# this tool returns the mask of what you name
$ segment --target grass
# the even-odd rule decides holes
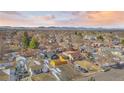
[[[77,61],[76,63],[80,65],[82,67],[88,70],[93,71],[97,71],[101,69],[100,67],[90,62],[86,61]]]
[[[3,72],[1,72],[0,75],[0,81],[5,81],[9,79],[9,76]]]
[[[44,74],[40,74],[33,76],[32,75],[32,80],[35,81],[55,81],[56,80],[55,77],[48,73],[42,73]]]
[[[33,70],[41,69],[41,66],[31,66],[29,67]]]
[[[3,63],[2,59],[1,61],[0,59],[0,63]]]

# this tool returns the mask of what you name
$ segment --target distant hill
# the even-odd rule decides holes
[[[116,31],[124,31],[124,28],[94,28],[80,27],[18,27],[4,26],[0,26],[0,31],[39,31],[52,30],[56,30],[60,31],[63,30],[61,31],[66,30],[70,31],[69,30],[74,31],[78,30],[77,31],[79,30],[82,31],[80,30],[85,31],[111,31],[109,32],[113,31],[111,32]]]

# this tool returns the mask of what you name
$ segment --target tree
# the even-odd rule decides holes
[[[76,30],[75,35],[78,35],[78,32]]]
[[[22,36],[22,44],[24,48],[28,48],[29,44],[29,38],[27,32],[24,32]]]
[[[38,47],[38,43],[34,37],[33,36],[30,42],[29,47],[30,48],[34,49]]]
[[[104,41],[103,35],[102,37],[101,35],[96,38],[103,41]]]
[[[122,41],[121,39],[121,44],[123,44],[124,46],[124,38]]]

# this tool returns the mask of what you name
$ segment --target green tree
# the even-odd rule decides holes
[[[99,40],[105,41],[104,40],[103,36],[100,35],[96,38]]]
[[[24,48],[28,48],[29,44],[29,38],[27,32],[24,32],[22,36],[22,43]]]
[[[124,38],[122,41],[121,39],[121,44],[123,44],[124,46]]]
[[[79,34],[77,33],[79,32],[75,32],[75,35]]]
[[[30,42],[29,47],[30,48],[34,49],[38,47],[38,43],[34,37],[33,36]]]

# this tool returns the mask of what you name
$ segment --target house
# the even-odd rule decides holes
[[[56,53],[52,52],[48,52],[45,54],[45,58],[52,59],[59,59],[59,57]]]
[[[112,44],[115,45],[119,45],[120,43],[120,39],[116,38],[115,37],[112,41]]]
[[[97,42],[93,43],[92,42],[91,46],[97,48],[102,47],[100,46],[105,46],[103,44],[99,43],[95,43]]]
[[[34,64],[38,65],[42,65],[41,64],[39,61],[34,60]]]
[[[97,51],[97,49],[92,47],[93,46],[83,45],[82,47],[81,45],[79,49],[81,53],[82,51],[83,53],[86,52],[91,52],[91,53],[95,51]]]
[[[83,45],[79,47],[80,52],[86,52],[87,48],[87,46],[85,45]]]
[[[67,64],[67,60],[61,55],[57,55],[56,59],[55,56],[53,59],[53,56],[50,62],[50,66],[51,65],[54,67],[58,65]]]
[[[67,64],[67,62],[63,57],[56,54],[52,52],[48,52],[50,53],[47,53],[47,58],[50,58],[48,59],[52,61],[48,62],[48,60],[44,61],[44,62],[48,64],[49,63],[53,66],[55,67],[56,65]]]
[[[86,73],[88,72],[88,70],[82,67],[78,64],[76,64],[75,67],[75,69],[81,72]]]
[[[84,38],[84,40],[97,40],[97,37],[93,35],[85,35]]]
[[[55,60],[51,60],[50,62],[50,66],[51,64],[54,68],[55,67],[59,65],[67,64],[67,61]]]
[[[101,57],[96,53],[91,53],[90,59],[93,61],[95,61],[99,59]]]
[[[29,70],[27,65],[28,63],[27,59],[25,57],[21,56],[18,55],[16,59],[17,64],[15,70],[15,74],[16,80],[20,80],[29,76],[30,75]]]
[[[56,48],[55,51],[55,53],[62,53],[64,51],[60,48]]]
[[[49,68],[48,68],[47,64],[43,64],[42,68],[42,72],[45,73],[49,72]]]
[[[27,59],[25,57],[18,55],[17,54],[16,60],[17,64],[27,64]]]
[[[114,49],[111,49],[111,53],[116,56],[121,57],[122,55],[122,50],[118,48]]]
[[[63,56],[64,55],[66,56],[70,58],[68,59],[72,61],[75,60],[81,60],[85,58],[79,53],[81,52],[75,51],[65,51],[67,52],[63,52]]]

